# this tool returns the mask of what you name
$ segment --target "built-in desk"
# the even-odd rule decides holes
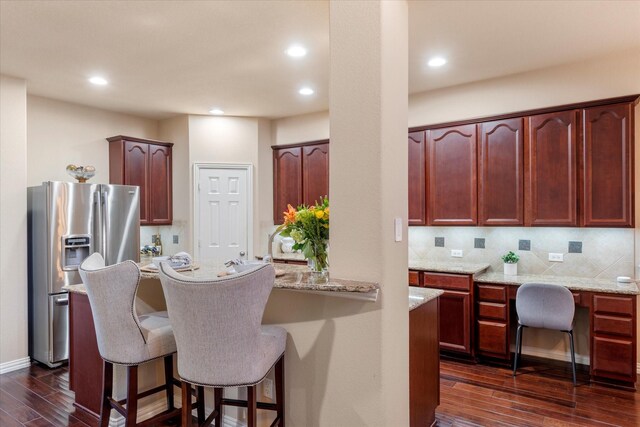
[[[637,317],[637,301],[638,288],[635,283],[627,284],[618,284],[611,280],[535,275],[509,276],[496,273],[487,273],[474,278],[476,300],[475,307],[476,355],[480,358],[488,358],[511,362],[512,355],[510,347],[511,333],[511,324],[517,324],[517,317],[510,314],[509,301],[515,299],[519,285],[527,282],[549,283],[565,286],[572,291],[576,305],[589,310],[590,327],[589,331],[590,343],[590,373],[592,380],[614,383],[635,388],[636,379]]]

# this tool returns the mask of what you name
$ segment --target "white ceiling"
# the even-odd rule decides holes
[[[0,5],[0,73],[27,79],[29,93],[153,118],[164,118],[179,114],[205,114],[213,107],[221,108],[231,115],[275,118],[328,109],[329,55],[329,5],[327,1],[12,1],[1,0]],[[410,92],[414,93],[587,59],[640,46],[640,0],[625,1],[410,1]],[[295,60],[286,56],[283,51],[292,43],[303,43],[310,51],[305,58]],[[449,63],[440,69],[427,69],[426,59],[436,54],[448,57]],[[91,86],[86,79],[93,74],[105,75],[112,83],[105,87]],[[305,98],[296,92],[303,84],[315,87],[316,94]]]

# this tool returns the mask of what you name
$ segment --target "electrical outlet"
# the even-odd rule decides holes
[[[269,378],[265,378],[263,382],[263,393],[266,398],[273,400],[273,380]]]
[[[563,254],[561,253],[549,253],[548,258],[549,261],[556,262],[563,262]]]
[[[455,250],[451,250],[451,256],[453,257],[462,258],[463,256],[463,250],[457,250],[453,249]]]
[[[179,242],[179,235],[173,235],[173,244],[178,244]]]

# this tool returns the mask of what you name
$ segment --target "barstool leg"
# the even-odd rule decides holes
[[[100,416],[100,427],[109,427],[110,413],[112,408],[109,400],[112,396],[113,372],[113,365],[109,362],[103,360],[103,373],[102,396],[102,400]]]
[[[513,375],[515,378],[517,369],[519,355],[521,351],[521,347],[522,333],[523,325],[519,324],[517,329],[516,342],[516,350],[514,360]]]
[[[137,425],[137,411],[138,389],[138,365],[127,366],[127,389],[126,412],[126,426],[128,427]]]
[[[181,423],[182,427],[191,427],[191,385],[182,378],[181,392],[182,390],[182,400]]]
[[[214,388],[214,411],[217,411],[217,414],[215,418],[215,426],[218,427],[222,426],[222,417],[223,413],[222,404],[223,394],[224,388]]]
[[[576,365],[575,360],[574,341],[573,332],[572,330],[567,332],[570,338],[570,348],[571,354],[572,368],[573,382],[574,386],[577,384],[576,379]]]
[[[199,425],[203,424],[205,420],[205,401],[204,386],[196,386],[197,398],[197,417]]]
[[[285,418],[284,385],[285,376],[284,369],[284,354],[278,361],[275,366],[275,382],[276,402],[278,422],[278,427],[285,427]]]
[[[173,355],[168,356],[164,357],[164,366],[165,384],[167,403],[168,410],[174,409],[173,377]]]
[[[257,411],[256,390],[256,386],[247,386],[247,427],[256,427],[257,423]]]

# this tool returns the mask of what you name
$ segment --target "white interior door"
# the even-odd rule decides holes
[[[243,258],[248,258],[250,231],[250,166],[228,167],[205,167],[196,165],[196,209],[195,228],[196,236],[195,246],[197,259],[208,262],[213,261],[218,265],[230,259]]]

